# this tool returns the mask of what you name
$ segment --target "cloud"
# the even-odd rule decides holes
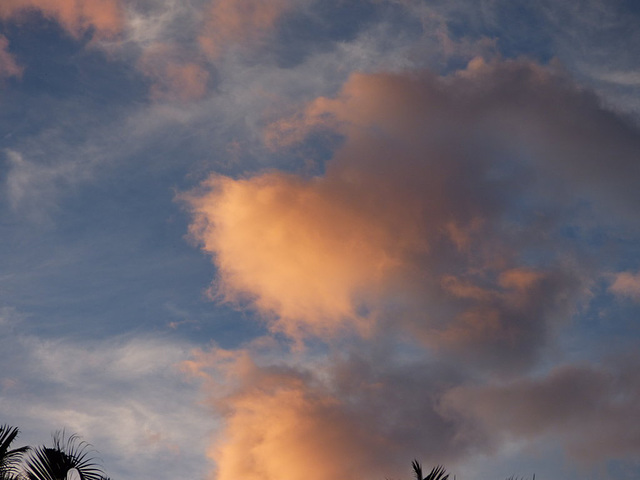
[[[79,434],[99,450],[106,470],[113,476],[132,476],[136,478],[156,478],[163,475],[184,475],[199,476],[208,468],[204,456],[210,432],[216,425],[206,411],[197,404],[199,387],[196,383],[186,381],[176,366],[190,357],[191,345],[150,337],[113,338],[100,341],[78,341],[67,339],[47,339],[23,333],[15,327],[10,335],[5,335],[2,346],[3,362],[13,365],[0,376],[0,386],[3,400],[0,404],[0,412],[5,420],[20,427],[22,442],[35,445],[47,442],[46,434],[60,429]],[[126,471],[115,471],[115,465],[126,465]],[[150,471],[148,462],[152,460],[157,469]]]
[[[465,70],[443,77],[427,72],[408,74],[353,74],[336,97],[315,99],[298,114],[270,124],[265,134],[273,149],[283,149],[313,135],[338,145],[322,176],[313,177],[275,171],[237,178],[214,175],[197,190],[183,196],[194,217],[190,235],[211,255],[219,271],[213,291],[220,299],[249,306],[264,315],[272,329],[298,339],[314,336],[329,339],[349,329],[365,336],[382,331],[410,334],[432,348],[447,350],[475,363],[517,369],[530,365],[555,335],[556,330],[570,321],[577,301],[587,297],[593,261],[584,261],[584,251],[563,232],[566,224],[588,229],[574,213],[587,203],[606,222],[634,218],[639,197],[631,179],[638,179],[636,156],[640,140],[637,132],[625,119],[603,108],[596,96],[577,87],[560,72],[525,61],[483,61],[476,58]]]
[[[640,144],[640,137],[633,121],[606,108],[598,97],[590,91],[578,86],[561,72],[529,62],[511,60],[486,62],[479,57],[470,62],[467,68],[449,76],[441,77],[426,72],[407,75],[369,75],[353,74],[336,98],[319,97],[296,115],[273,123],[265,129],[265,141],[275,148],[298,142],[312,132],[327,130],[345,133],[351,137],[367,129],[380,128],[390,134],[404,139],[421,131],[432,141],[446,133],[453,136],[457,125],[460,129],[459,137],[473,135],[488,146],[492,143],[505,150],[513,148],[512,154],[523,154],[518,149],[529,148],[538,168],[542,167],[551,180],[560,174],[584,195],[596,195],[608,205],[613,201],[618,209],[629,211],[640,203],[640,196],[632,184],[640,175],[636,153]]]
[[[346,318],[354,320],[358,317],[351,298],[359,290],[381,282],[398,261],[389,250],[395,249],[411,238],[400,240],[366,216],[360,216],[357,209],[342,209],[345,200],[337,190],[335,196],[321,183],[279,174],[269,174],[251,180],[235,181],[225,177],[214,177],[205,185],[209,192],[203,197],[188,197],[197,219],[191,233],[204,242],[204,248],[215,254],[223,280],[217,293],[229,300],[240,300],[244,294],[253,295],[257,306],[265,311],[276,311],[279,316],[292,322],[281,326],[291,334],[303,326],[297,320],[318,318],[323,320],[309,327],[330,333]],[[256,238],[261,238],[261,248],[255,249]],[[246,204],[256,198],[256,204]]]
[[[16,61],[12,54],[8,50],[9,43],[5,36],[0,35],[0,78],[19,77],[23,74],[23,68]]]
[[[224,422],[213,438],[208,454],[217,467],[211,477],[221,480],[238,477],[285,480],[306,477],[319,480],[327,478],[370,478],[376,475],[394,478],[407,475],[410,459],[418,457],[428,464],[445,463],[450,471],[471,470],[479,459],[509,450],[528,451],[545,441],[577,464],[589,468],[605,460],[634,458],[639,451],[637,424],[628,420],[637,417],[639,388],[636,358],[621,358],[603,365],[567,364],[543,373],[508,381],[470,375],[465,365],[460,368],[416,351],[407,356],[407,344],[387,349],[370,343],[337,348],[328,357],[320,358],[303,354],[284,354],[272,341],[265,345],[252,345],[236,350],[214,349],[196,352],[192,359],[182,364],[185,372],[206,380],[207,403]]]
[[[468,440],[456,437],[456,425],[438,413],[437,400],[448,383],[456,380],[456,375],[440,365],[407,364],[399,365],[390,358],[372,360],[368,355],[344,355],[325,363],[300,359],[294,361],[266,362],[250,348],[233,351],[215,349],[197,354],[194,360],[184,365],[191,374],[210,376],[209,403],[224,420],[224,426],[217,434],[209,452],[216,465],[215,479],[224,480],[241,476],[249,479],[284,480],[306,477],[315,480],[330,478],[370,478],[377,475],[392,476],[402,475],[407,469],[412,455],[426,456],[426,461],[454,461],[475,448]]]
[[[288,0],[276,0],[268,2],[257,0],[219,0],[211,3],[206,16],[206,20],[199,39],[202,50],[211,57],[215,58],[219,56],[223,50],[234,44],[254,44],[267,36],[275,27],[281,17],[296,6],[295,2]]]
[[[627,297],[637,301],[640,300],[640,273],[622,272],[615,275],[613,283],[609,286],[609,291],[618,296]]]
[[[445,463],[451,472],[473,472],[478,463],[503,455],[523,455],[520,467],[544,445],[552,445],[558,455],[574,467],[581,468],[582,473],[607,461],[636,459],[639,449],[637,424],[628,421],[638,415],[639,380],[637,355],[618,355],[600,363],[568,363],[509,379],[499,379],[490,368],[476,376],[466,364],[456,364],[408,344],[382,341],[334,342],[328,356],[286,351],[273,339],[261,339],[243,348],[201,350],[183,364],[183,372],[204,380],[207,403],[222,422],[208,451],[217,468],[211,477],[223,480],[241,475],[251,478],[292,479],[305,475],[317,480],[329,477],[366,478],[379,474],[393,479],[407,474],[410,459],[420,457],[426,464]],[[492,475],[508,475],[494,468]]]
[[[202,65],[195,61],[188,60],[188,56],[177,47],[166,44],[152,44],[144,50],[138,62],[138,67],[142,72],[153,80],[150,93],[153,99],[162,99],[188,101],[201,98],[206,94],[209,77],[209,73]]]
[[[76,161],[67,161],[56,164],[45,164],[25,158],[22,153],[12,150],[5,151],[10,168],[5,180],[6,189],[5,194],[13,210],[26,215],[33,220],[38,221],[45,220],[48,212],[56,206],[54,201],[63,187],[78,182],[87,181],[92,175],[89,166]]]
[[[444,395],[442,402],[444,410],[453,412],[468,419],[475,428],[483,429],[487,436],[498,438],[503,442],[541,437],[559,439],[565,451],[572,457],[588,465],[612,458],[636,458],[640,452],[639,430],[637,423],[628,421],[639,416],[640,382],[637,372],[637,357],[619,359],[617,363],[602,366],[580,365],[557,366],[546,375],[538,378],[523,378],[511,383],[455,387]]]
[[[33,10],[37,10],[45,16],[56,20],[72,35],[77,37],[91,28],[95,29],[95,36],[102,38],[109,38],[120,32],[123,26],[123,9],[120,0],[5,0],[0,5],[0,18],[7,19],[15,18],[20,15],[24,15]]]

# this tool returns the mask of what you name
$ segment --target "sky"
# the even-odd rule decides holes
[[[640,5],[632,0],[539,1],[497,0],[1,0],[0,15],[0,420],[22,430],[16,444],[45,444],[56,429],[76,433],[94,446],[105,470],[112,479],[293,480],[409,479],[414,458],[429,468],[442,463],[458,480],[539,479],[631,480],[640,478],[640,63]]]

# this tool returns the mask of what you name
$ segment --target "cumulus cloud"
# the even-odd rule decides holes
[[[559,72],[524,61],[473,61],[467,69],[443,78],[427,72],[412,74],[354,74],[336,97],[315,99],[297,115],[267,126],[266,137],[273,148],[284,148],[313,134],[340,135],[339,145],[324,174],[313,178],[275,171],[236,179],[214,175],[197,190],[183,197],[195,215],[190,234],[211,254],[219,272],[213,292],[221,299],[251,306],[266,316],[272,328],[298,338],[310,335],[330,338],[344,329],[353,329],[363,335],[374,335],[377,329],[408,332],[433,348],[447,349],[461,356],[517,368],[527,366],[552,337],[558,326],[566,323],[589,280],[578,248],[563,234],[560,225],[576,221],[570,215],[585,200],[599,209],[603,204],[631,216],[639,198],[630,179],[637,179],[638,132],[624,119],[603,108],[595,95],[580,89]]]
[[[193,360],[184,364],[191,374],[210,376],[210,404],[225,420],[224,428],[217,434],[209,452],[217,467],[215,478],[225,480],[237,477],[292,480],[303,477],[318,480],[329,478],[367,478],[378,475],[402,475],[406,470],[412,454],[426,456],[428,461],[452,461],[468,452],[472,447],[470,440],[456,437],[456,424],[439,414],[437,400],[447,384],[456,378],[456,374],[435,364],[427,368],[420,364],[396,364],[388,359],[373,361],[366,355],[344,355],[326,364],[266,363],[249,350],[226,351],[216,349],[200,353]]]
[[[224,177],[214,177],[206,184],[207,192],[204,197],[188,197],[197,217],[191,233],[204,242],[204,249],[216,254],[216,261],[221,268],[222,282],[217,293],[228,300],[241,300],[243,295],[252,295],[257,306],[267,312],[276,312],[283,321],[281,327],[293,335],[304,326],[299,320],[309,319],[309,327],[317,333],[330,333],[346,319],[357,320],[358,315],[352,300],[359,290],[380,285],[399,260],[393,257],[393,250],[412,239],[398,237],[355,209],[342,208],[347,198],[332,195],[322,183],[279,174],[268,174],[259,178],[237,181]],[[261,243],[261,249],[253,248],[257,238]],[[246,205],[254,199],[258,200],[255,205]],[[232,251],[226,250],[225,246],[232,246]],[[322,321],[312,323],[315,318]]]
[[[254,346],[232,351],[215,348],[197,352],[191,360],[183,363],[184,372],[206,379],[209,405],[224,421],[208,451],[216,466],[213,478],[224,480],[241,476],[252,479],[341,478],[365,479],[376,475],[394,478],[407,476],[410,459],[418,457],[431,464],[445,462],[451,471],[468,468],[476,458],[515,447],[535,446],[540,440],[558,445],[574,460],[586,466],[611,458],[622,459],[638,456],[638,425],[628,420],[637,417],[639,388],[636,359],[623,358],[603,366],[568,364],[544,373],[501,382],[490,375],[488,381],[470,375],[466,367],[460,368],[420,354],[407,357],[398,350],[373,348],[348,346],[324,359],[287,354],[279,360],[269,359]],[[278,348],[270,344],[271,354]]]
[[[596,192],[606,201],[616,201],[617,208],[636,208],[640,198],[632,184],[640,174],[637,158],[640,137],[632,121],[607,109],[593,93],[577,86],[561,72],[524,61],[493,61],[489,63],[477,57],[465,69],[443,78],[429,73],[405,75],[353,75],[336,98],[321,97],[311,103],[298,115],[275,122],[265,130],[266,142],[276,147],[298,142],[313,131],[326,130],[345,132],[351,137],[361,129],[380,128],[399,138],[417,134],[418,128],[427,139],[443,139],[445,132],[452,136],[458,127],[460,136],[482,141],[487,145],[497,141],[505,151],[510,146],[530,149],[538,167],[544,167],[546,173],[566,175],[574,183],[573,187]],[[511,151],[511,155],[523,152]]]
[[[95,29],[95,34],[102,38],[109,38],[121,31],[123,24],[123,7],[120,0],[5,0],[0,5],[0,18],[6,19],[28,14],[30,11],[37,10],[45,16],[59,22],[71,35],[78,36],[91,28]]]

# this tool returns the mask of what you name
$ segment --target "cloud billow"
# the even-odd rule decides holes
[[[638,388],[616,381],[616,367],[571,364],[547,370],[543,355],[557,351],[559,338],[593,294],[593,278],[608,261],[591,259],[580,239],[566,235],[567,227],[589,231],[588,219],[598,218],[632,232],[637,192],[624,186],[638,180],[636,154],[640,135],[629,121],[604,108],[596,96],[576,86],[561,72],[526,61],[473,61],[466,69],[444,77],[427,72],[410,74],[354,74],[334,98],[319,97],[297,113],[269,124],[264,131],[265,142],[275,151],[303,142],[311,134],[343,137],[322,175],[316,177],[273,171],[233,178],[214,174],[197,189],[182,196],[193,216],[190,234],[211,257],[219,272],[211,291],[216,299],[255,310],[275,333],[282,333],[299,346],[321,340],[332,354],[323,359],[309,358],[293,367],[286,361],[260,363],[251,347],[244,352],[245,369],[218,366],[234,377],[231,395],[210,394],[227,423],[211,451],[220,479],[236,477],[245,466],[255,478],[298,478],[309,465],[318,479],[339,476],[366,478],[378,471],[399,474],[406,455],[425,455],[432,461],[462,465],[472,456],[500,452],[511,438],[530,443],[548,436],[573,458],[583,462],[600,443],[579,440],[592,429],[622,433],[614,448],[601,450],[601,458],[626,458],[638,449],[620,418],[633,413],[633,401],[620,404],[615,398],[637,398]],[[608,413],[594,423],[580,423],[602,408]],[[286,463],[273,452],[290,451]],[[620,211],[616,219],[602,212]]]
[[[640,189],[640,128],[620,111],[639,113],[637,55],[625,47],[638,37],[638,13],[626,2],[558,2],[378,0],[0,0],[0,88],[4,201],[0,321],[6,370],[0,378],[2,416],[23,430],[24,444],[62,426],[97,445],[110,476],[136,479],[172,477],[263,480],[408,478],[413,457],[429,466],[443,463],[457,479],[507,478],[639,478],[639,394],[636,317],[640,298]],[[171,203],[177,189],[183,209]]]
[[[220,269],[214,292],[224,300],[248,304],[266,316],[273,329],[299,339],[308,335],[330,338],[349,328],[367,337],[380,328],[402,329],[432,346],[447,347],[488,359],[497,349],[526,365],[546,342],[556,324],[569,321],[572,305],[585,283],[571,246],[560,237],[558,228],[581,199],[581,191],[595,184],[597,175],[573,176],[575,158],[561,156],[568,148],[557,141],[565,133],[570,140],[581,127],[588,131],[598,119],[606,125],[613,121],[592,96],[570,86],[566,78],[527,62],[499,62],[489,65],[477,61],[456,75],[441,78],[433,75],[354,75],[336,98],[314,100],[296,119],[284,119],[267,127],[268,140],[280,145],[302,140],[307,133],[319,128],[343,134],[345,138],[322,176],[310,178],[276,171],[238,179],[215,175],[197,192],[186,196],[195,218],[191,231]],[[604,135],[598,152],[587,146],[593,171],[604,167],[595,164],[599,152],[603,161],[613,145],[622,150],[638,141],[630,132],[625,145]],[[614,196],[605,177],[599,176],[594,195]],[[549,191],[548,185],[576,184],[574,196]],[[565,104],[564,120],[553,117],[561,98]],[[632,158],[618,160],[633,174]],[[587,102],[592,102],[590,117],[584,117]],[[560,196],[568,205],[554,208]],[[576,156],[583,146],[571,146]]]

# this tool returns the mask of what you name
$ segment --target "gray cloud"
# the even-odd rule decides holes
[[[587,464],[591,464],[610,458],[637,458],[640,451],[639,433],[637,422],[632,421],[639,416],[638,405],[640,394],[637,359],[622,357],[617,362],[603,365],[576,365],[558,366],[546,375],[536,378],[520,379],[511,383],[456,387],[444,395],[443,402],[444,409],[467,419],[489,437],[500,438],[504,441],[540,437],[561,439],[564,448],[569,455]]]

